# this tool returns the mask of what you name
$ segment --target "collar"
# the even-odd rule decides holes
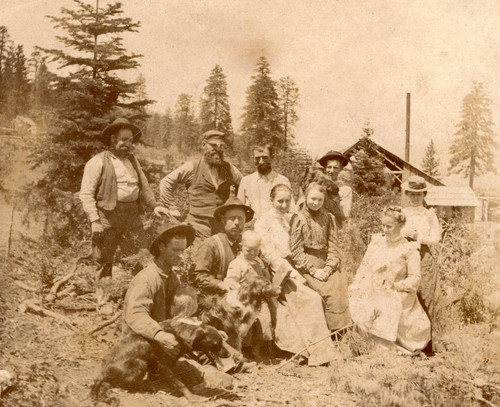
[[[172,277],[172,270],[170,271],[165,271],[164,269],[157,259],[156,258],[153,260],[156,267],[156,271],[160,274],[160,276],[166,279],[168,279]]]
[[[278,174],[273,170],[275,169],[271,169],[271,170],[267,175],[263,175],[256,171],[257,179],[258,180],[262,179],[266,181],[274,181]]]

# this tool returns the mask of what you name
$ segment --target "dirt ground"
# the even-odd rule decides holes
[[[279,405],[302,406],[354,406],[359,405],[414,406],[427,405],[432,406],[497,405],[500,400],[500,332],[495,324],[467,325],[451,333],[445,339],[448,350],[432,357],[411,357],[370,353],[357,338],[346,339],[339,343],[339,361],[329,367],[307,367],[291,363],[276,371],[276,366],[258,365],[249,372],[235,375],[235,388],[202,404],[208,406],[264,406]],[[90,387],[99,371],[101,361],[116,337],[116,323],[91,336],[87,333],[104,319],[91,309],[74,312],[62,301],[57,301],[52,310],[66,315],[74,324],[73,330],[51,318],[32,313],[20,313],[18,307],[26,298],[39,298],[37,294],[21,289],[13,283],[16,278],[34,287],[35,282],[27,280],[26,272],[15,266],[5,269],[0,290],[0,318],[1,322],[0,369],[6,369],[16,374],[15,385],[6,391],[0,399],[0,406],[91,406]],[[109,402],[100,405],[129,406],[157,405],[162,406],[184,406],[193,404],[165,392],[149,393],[130,393],[120,390],[111,390]]]

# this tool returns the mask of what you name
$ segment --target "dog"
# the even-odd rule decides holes
[[[164,378],[168,377],[168,383],[189,400],[197,399],[182,381],[177,378],[170,370],[177,362],[178,358],[172,358],[166,355],[155,341],[149,340],[133,332],[129,329],[112,350],[109,356],[104,362],[101,374],[92,387],[91,392],[92,398],[98,401],[110,387],[119,387],[129,390],[137,391],[142,390],[149,391],[153,390],[153,380],[144,380],[147,374],[148,379],[159,377]],[[173,319],[169,319],[159,323],[163,330],[174,335],[179,343],[181,348],[179,356],[189,354],[194,351],[205,353],[210,360],[214,360],[215,356],[221,352],[223,342],[223,338],[214,327],[204,324],[195,324]]]
[[[282,287],[274,285],[269,281],[262,277],[258,276],[241,284],[238,289],[227,293],[217,301],[214,306],[208,309],[203,312],[200,319],[205,323],[212,326],[220,331],[224,331],[228,335],[227,343],[238,351],[242,352],[242,343],[256,319],[260,310],[262,303],[267,300],[279,296]]]

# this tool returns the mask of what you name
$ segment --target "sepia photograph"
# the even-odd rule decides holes
[[[496,0],[121,0],[1,0],[0,15],[0,407],[132,407],[155,406],[262,407],[273,406],[322,407],[499,407],[500,403],[500,1]]]

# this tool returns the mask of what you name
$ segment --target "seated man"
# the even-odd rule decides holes
[[[225,203],[214,210],[214,218],[222,224],[223,231],[210,237],[205,240],[194,254],[194,260],[195,264],[194,271],[191,277],[194,283],[200,290],[204,294],[221,294],[227,291],[227,287],[223,280],[226,276],[229,264],[237,255],[240,250],[241,237],[245,223],[252,220],[254,212],[251,208],[245,205],[237,197],[230,197]]]

